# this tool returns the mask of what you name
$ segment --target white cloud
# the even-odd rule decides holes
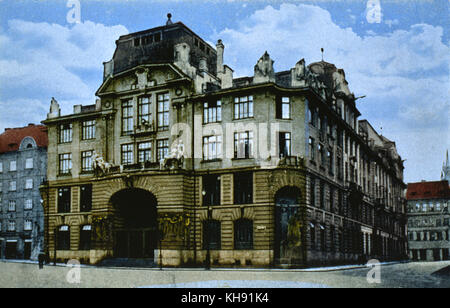
[[[319,7],[305,4],[281,4],[278,10],[270,5],[246,18],[236,29],[226,29],[219,34],[225,45],[225,62],[235,70],[237,76],[253,75],[253,66],[266,49],[275,61],[275,71],[287,70],[294,66],[297,61],[304,57],[307,63],[321,60],[320,47],[325,48],[324,59],[345,70],[350,89],[357,95],[368,95],[365,99],[357,102],[363,117],[377,124],[383,123],[384,132],[393,133],[392,139],[405,138],[397,141],[405,152],[400,154],[407,159],[410,166],[414,165],[432,169],[422,155],[430,143],[429,139],[421,143],[421,138],[430,138],[430,131],[440,132],[435,149],[438,156],[445,152],[446,147],[450,147],[449,131],[450,53],[450,47],[443,42],[443,28],[426,24],[417,24],[405,29],[400,29],[381,35],[371,31],[362,36],[357,34],[350,28],[341,28],[333,22],[329,12]],[[414,178],[414,168],[405,171],[407,180]],[[414,130],[415,139],[406,138],[410,130]],[[392,20],[385,23],[398,26],[398,20]],[[436,177],[440,175],[440,170],[433,169]]]
[[[65,26],[43,22],[37,23],[16,19],[8,21],[8,29],[4,29],[0,34],[0,95],[0,103],[2,110],[0,117],[0,130],[8,126],[20,125],[22,116],[25,122],[33,121],[38,123],[45,118],[51,97],[55,97],[61,103],[63,111],[72,109],[72,104],[94,104],[94,94],[102,79],[103,69],[102,62],[111,59],[115,48],[115,41],[121,35],[129,32],[123,25],[107,26],[88,21],[70,26]],[[92,82],[93,75],[98,81]]]

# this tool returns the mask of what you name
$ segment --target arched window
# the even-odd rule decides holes
[[[203,222],[203,249],[210,249],[217,250],[221,249],[221,225],[220,221],[214,220],[207,220]]]
[[[253,249],[253,221],[248,219],[239,219],[234,222],[234,243],[235,249]]]

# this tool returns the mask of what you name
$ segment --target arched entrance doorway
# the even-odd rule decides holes
[[[114,257],[121,258],[154,258],[154,250],[157,246],[157,239],[158,235],[157,228],[157,201],[155,196],[146,190],[134,188],[129,188],[116,193],[111,197],[111,201],[114,207],[116,213],[114,223]]]
[[[275,196],[275,221],[274,256],[276,264],[289,264],[301,262],[302,256],[302,252],[300,248],[302,240],[302,223],[300,215],[298,215],[301,192],[299,188],[290,186],[286,186],[278,191]]]

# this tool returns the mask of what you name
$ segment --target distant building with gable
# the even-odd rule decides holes
[[[450,248],[450,214],[448,208],[450,204],[449,170],[448,157],[448,152],[441,176],[441,181],[425,181],[408,184],[406,196],[408,209],[408,250],[410,259],[417,261],[430,261],[449,260]]]
[[[14,128],[7,128],[0,136],[0,257],[10,259],[37,259],[39,253],[43,250],[44,234],[44,216],[39,189],[40,184],[46,178],[47,162],[47,147],[48,143],[47,128],[42,125],[30,124],[26,127]]]

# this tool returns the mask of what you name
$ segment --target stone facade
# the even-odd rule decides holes
[[[375,132],[366,121],[358,121],[354,95],[349,91],[344,72],[325,62],[314,63],[307,67],[303,58],[290,71],[274,72],[272,60],[267,52],[256,62],[254,77],[233,78],[233,70],[223,64],[224,44],[219,39],[215,50],[180,22],[120,37],[113,59],[105,64],[104,81],[96,93],[99,98],[95,105],[74,107],[74,114],[61,116],[57,100],[52,100],[50,113],[44,123],[49,127],[48,182],[41,187],[46,216],[47,252],[51,258],[64,259],[77,258],[90,263],[98,263],[105,259],[149,259],[166,266],[303,266],[315,264],[345,263],[375,257],[388,259],[399,258],[406,254],[402,196],[402,162],[395,150],[395,144]],[[317,141],[311,146],[311,137]]]
[[[450,201],[450,189],[448,181],[444,180],[435,182],[427,182],[409,183],[407,192],[408,214],[408,250],[410,259],[416,261],[431,261],[450,260],[450,215],[449,211]]]
[[[31,124],[27,127],[6,129],[4,133],[0,135],[0,225],[0,258],[17,259],[28,259],[37,260],[39,253],[43,251],[44,243],[44,216],[39,189],[40,184],[46,178],[47,164],[47,132],[45,127]]]

